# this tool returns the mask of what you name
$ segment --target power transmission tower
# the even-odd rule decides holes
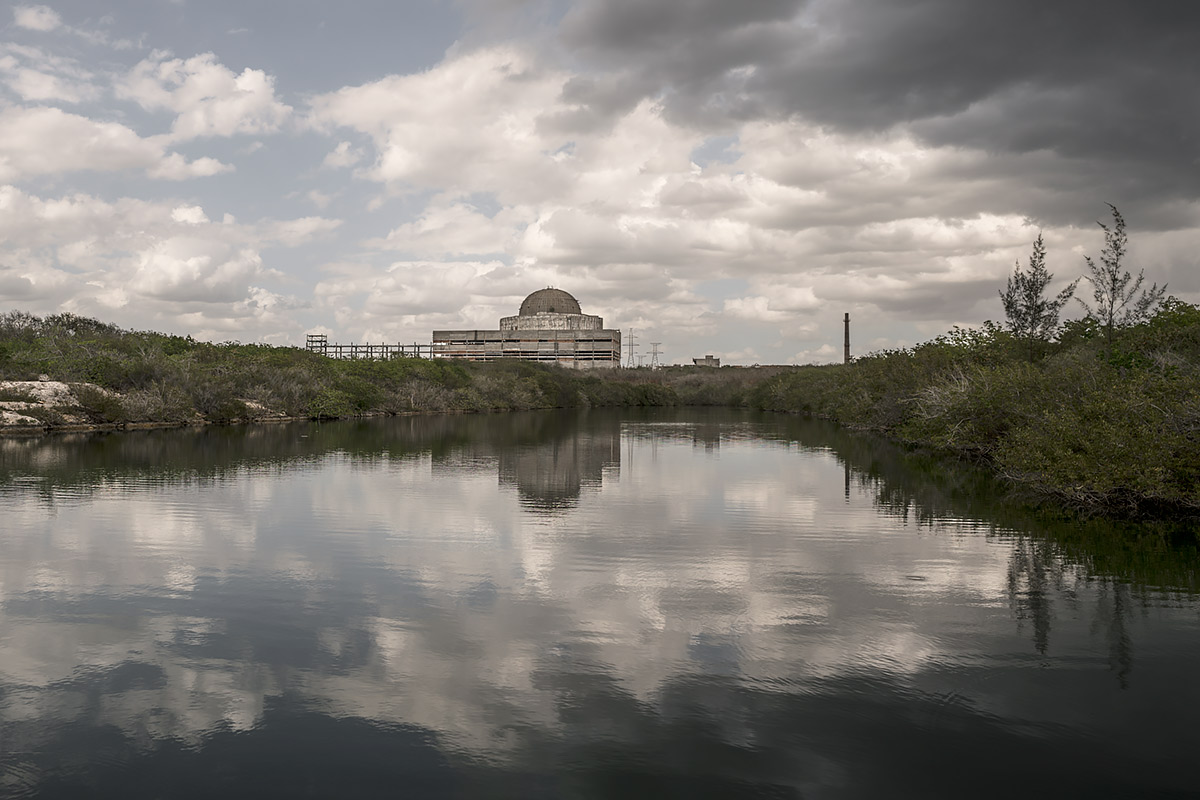
[[[659,342],[651,342],[652,350],[650,366],[651,369],[658,369],[661,365],[659,359],[659,346],[663,343]]]
[[[626,364],[627,367],[632,368],[635,366],[635,360],[634,351],[636,346],[634,341],[638,338],[633,329],[631,328],[627,336],[628,358]]]

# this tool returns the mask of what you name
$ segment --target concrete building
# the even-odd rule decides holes
[[[695,366],[716,367],[720,367],[720,359],[711,354],[707,354],[702,358],[693,358],[693,363]]]
[[[456,358],[478,361],[492,361],[514,359],[553,363],[572,368],[612,368],[620,365],[621,335],[619,330],[604,329],[602,317],[582,313],[579,303],[571,294],[558,289],[548,288],[533,292],[522,302],[518,315],[501,318],[498,330],[434,331],[432,335],[432,357],[437,358]]]

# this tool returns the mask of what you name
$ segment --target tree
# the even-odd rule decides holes
[[[1058,326],[1059,314],[1074,292],[1078,279],[1065,288],[1053,298],[1045,297],[1045,291],[1054,275],[1046,270],[1044,238],[1040,233],[1034,244],[1027,271],[1022,271],[1019,261],[1015,263],[1013,275],[1008,279],[1005,290],[1000,292],[1007,319],[1007,324],[1014,336],[1026,346],[1031,363],[1035,359],[1037,344],[1048,340]]]
[[[1111,358],[1114,332],[1148,320],[1162,300],[1167,287],[1165,283],[1161,288],[1155,283],[1147,290],[1143,290],[1144,270],[1140,270],[1135,280],[1122,263],[1127,251],[1127,238],[1124,219],[1116,207],[1109,203],[1113,218],[1112,228],[1098,221],[1105,234],[1105,246],[1101,253],[1099,266],[1090,257],[1084,256],[1089,273],[1083,276],[1092,283],[1094,292],[1094,306],[1077,297],[1088,317],[1096,321],[1105,335],[1105,358]]]

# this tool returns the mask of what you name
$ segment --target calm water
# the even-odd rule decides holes
[[[1009,502],[982,476],[809,420],[719,411],[514,414],[0,440],[0,797],[1042,797],[1196,797],[1200,699],[1200,602],[1195,534],[1040,520]]]

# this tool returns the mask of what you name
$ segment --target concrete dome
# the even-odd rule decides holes
[[[532,293],[522,302],[519,312],[519,316],[530,316],[542,313],[581,314],[582,312],[579,304],[573,296],[562,290],[551,288],[546,288]]]

